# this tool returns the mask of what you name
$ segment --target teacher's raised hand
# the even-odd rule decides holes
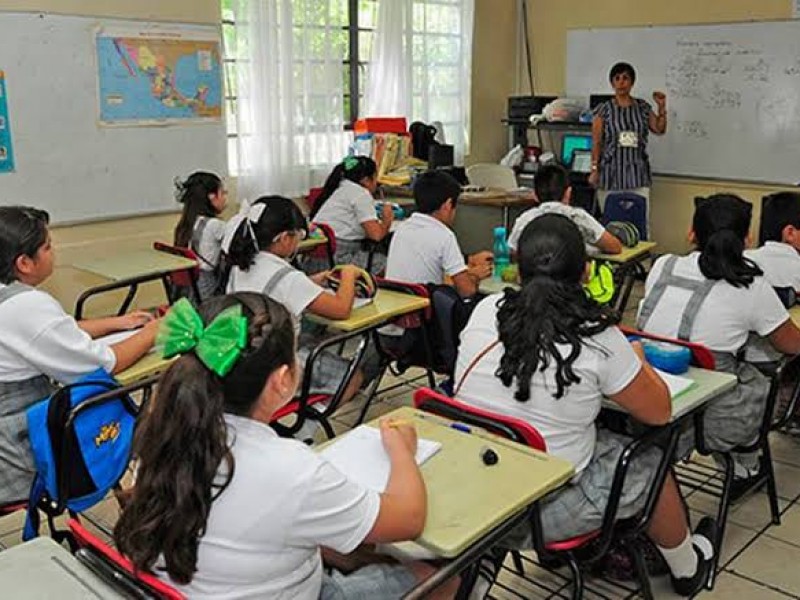
[[[664,92],[658,91],[653,91],[653,99],[656,103],[659,109],[663,110],[665,106],[666,102],[666,96]]]

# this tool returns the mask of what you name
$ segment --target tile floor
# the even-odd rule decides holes
[[[766,493],[759,492],[743,500],[731,508],[720,565],[721,569],[713,591],[701,593],[698,598],[748,600],[752,599],[777,600],[784,598],[800,598],[800,473],[800,439],[773,433],[772,444],[778,483],[782,521],[780,526],[771,525]],[[532,598],[569,598],[570,587],[558,576],[526,563],[526,577],[552,588],[554,592],[547,592],[507,570],[503,571],[489,595],[496,600],[514,600]],[[399,377],[387,376],[381,386],[382,390],[399,385],[393,389],[381,393],[368,411],[367,419],[375,418],[400,406],[410,405],[414,388],[424,384],[424,380],[410,381],[416,372]],[[89,527],[100,535],[112,528],[118,514],[116,500],[110,498],[88,511]],[[0,549],[20,544],[24,517],[21,512],[0,519]],[[706,514],[714,514],[716,506],[712,499],[700,493],[685,491],[693,523]],[[586,599],[637,597],[619,590],[602,581],[589,579]],[[341,410],[334,420],[334,429],[339,433],[351,427],[357,418],[363,403],[357,399]],[[677,598],[671,591],[667,577],[652,579],[654,592],[659,600]],[[623,321],[633,323],[636,303],[641,295],[641,286],[637,285]]]

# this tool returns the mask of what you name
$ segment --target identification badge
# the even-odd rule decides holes
[[[638,134],[634,131],[620,131],[618,141],[620,146],[625,147],[634,147],[638,146]]]

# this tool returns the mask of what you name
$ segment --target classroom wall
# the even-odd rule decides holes
[[[639,0],[577,0],[567,3],[556,0],[529,0],[529,19],[528,26],[534,58],[536,94],[562,94],[565,88],[566,64],[566,35],[568,30],[575,28],[710,23],[791,18],[792,0],[672,0],[668,2],[643,2]],[[693,210],[693,198],[697,195],[706,195],[721,191],[733,192],[754,203],[754,228],[760,217],[760,197],[783,188],[716,180],[712,181],[690,178],[656,177],[651,190],[653,237],[659,244],[659,251],[682,252],[690,249],[685,237]],[[638,90],[643,97],[650,96],[650,90]],[[636,56],[629,59],[635,67]]]
[[[0,0],[0,11],[14,11],[49,12],[68,15],[91,16],[100,16],[110,18],[127,18],[190,23],[218,24],[220,13],[220,3],[215,0]]]

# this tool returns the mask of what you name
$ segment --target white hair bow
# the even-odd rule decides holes
[[[221,244],[221,248],[225,253],[229,253],[231,242],[236,232],[242,223],[246,221],[250,236],[257,251],[259,250],[258,243],[253,226],[254,223],[258,223],[266,207],[266,203],[262,202],[256,203],[251,205],[243,201],[239,213],[229,220],[226,226],[225,234]]]

